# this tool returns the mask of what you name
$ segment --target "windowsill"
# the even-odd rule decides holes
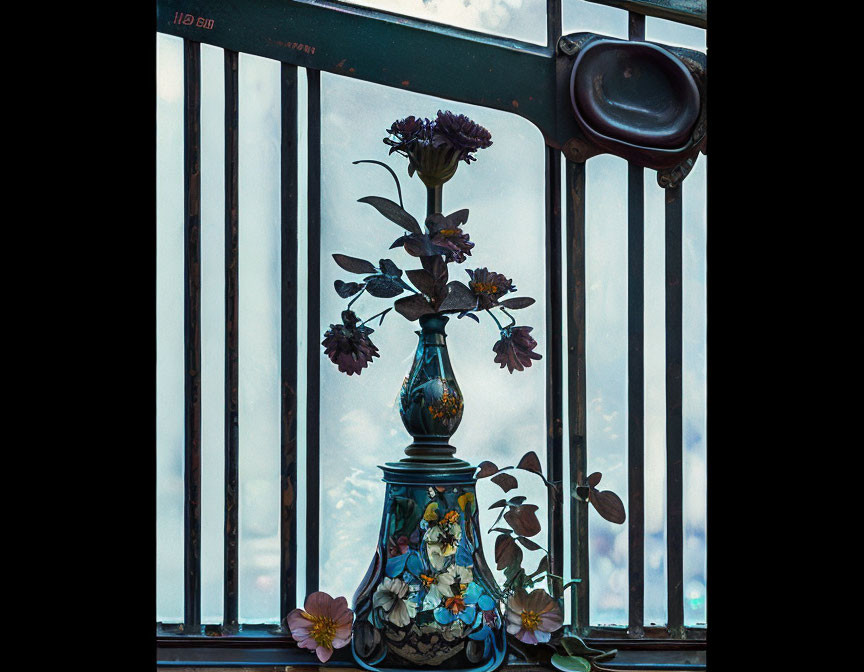
[[[257,672],[275,670],[282,672],[288,667],[295,670],[329,668],[358,669],[348,647],[336,651],[326,666],[321,664],[313,652],[297,648],[293,640],[279,633],[277,625],[254,627],[231,636],[200,635],[192,636],[161,631],[157,634],[157,667],[166,670],[207,670],[214,672],[252,668]],[[690,672],[706,669],[705,640],[681,640],[588,638],[585,642],[596,648],[607,649],[618,648],[618,653],[615,658],[602,664],[603,668],[624,672],[631,670],[654,670]],[[535,663],[527,663],[511,653],[500,669],[526,672],[554,669]]]

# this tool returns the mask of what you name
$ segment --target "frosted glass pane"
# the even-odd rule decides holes
[[[593,32],[598,34],[626,39],[628,35],[628,12],[621,9],[593,3],[583,0],[563,0],[563,12],[562,25],[564,34],[579,32]]]
[[[546,45],[546,0],[473,0],[469,2],[462,0],[353,0],[352,4],[378,9],[435,22],[532,43]]]
[[[419,261],[400,250],[387,249],[402,231],[369,206],[355,202],[361,197],[374,194],[397,200],[395,184],[383,167],[351,164],[354,159],[385,160],[400,177],[406,209],[421,221],[425,219],[425,189],[417,178],[407,178],[407,160],[395,154],[388,158],[383,139],[393,120],[409,115],[433,116],[440,107],[469,115],[492,132],[493,146],[480,152],[476,163],[461,166],[442,194],[445,213],[466,207],[472,211],[465,228],[476,245],[468,262],[450,265],[450,278],[468,281],[464,268],[488,267],[512,277],[521,294],[533,296],[538,303],[518,313],[519,323],[533,326],[539,353],[546,355],[545,322],[544,145],[539,131],[525,120],[509,114],[322,74],[322,183],[322,281],[320,333],[336,322],[347,303],[333,292],[334,279],[351,280],[329,257],[334,251],[372,260],[391,258],[403,269],[419,268]],[[399,418],[397,396],[413,359],[418,326],[392,311],[371,337],[382,354],[358,377],[344,375],[322,355],[321,368],[321,520],[321,588],[333,594],[351,597],[370,563],[378,536],[384,491],[379,464],[400,459],[410,439]],[[452,318],[447,327],[450,358],[465,399],[465,415],[452,441],[458,456],[475,464],[487,458],[500,466],[515,464],[523,453],[534,449],[545,464],[545,357],[525,371],[510,374],[493,363],[497,328],[485,315],[480,323]],[[496,514],[485,509],[502,495],[498,486],[485,479],[476,486],[482,526],[488,530]],[[518,474],[523,493],[541,509],[536,513],[542,522],[546,519],[546,490],[537,476]],[[352,307],[363,319],[380,311],[391,302],[364,296]],[[524,565],[534,571],[542,553],[526,553]],[[494,537],[488,534],[483,541],[488,559],[493,557]],[[546,524],[535,540],[546,547]]]
[[[682,186],[683,206],[683,441],[684,448],[683,461],[684,567],[684,611],[685,625],[694,625],[706,622],[706,539],[707,533],[706,510],[706,469],[707,449],[706,426],[707,419],[706,390],[707,371],[706,362],[707,345],[706,280],[706,245],[707,223],[706,193],[707,157],[701,155]]]
[[[202,399],[201,514],[201,617],[203,623],[221,623],[223,614],[224,516],[224,354],[225,341],[224,316],[224,55],[223,49],[201,44],[201,337],[202,359],[201,388]]]
[[[280,140],[281,121],[279,62],[241,53],[239,65],[239,271],[239,493],[239,616],[241,622],[279,622],[279,603],[280,405]]]
[[[646,17],[645,31],[646,35],[646,40],[676,46],[684,47],[701,51],[706,51],[706,29],[679,23],[654,17]]]
[[[178,622],[183,620],[183,538],[184,504],[183,461],[184,431],[183,256],[183,44],[180,38],[157,34],[156,41],[157,98],[156,103],[156,184],[157,196],[156,219],[156,458],[157,535],[156,556],[156,609],[158,622]]]
[[[586,369],[588,474],[598,471],[603,474],[599,489],[616,491],[627,507],[627,206],[626,198],[627,165],[624,160],[608,155],[593,157],[586,165]],[[589,564],[591,595],[589,614],[591,624],[627,624],[628,548],[627,525],[616,525],[600,517],[593,507],[589,507]]]
[[[665,390],[665,191],[657,185],[655,171],[645,170],[645,225],[644,330],[645,408],[644,430],[645,444],[645,473],[644,495],[645,499],[644,602],[644,619],[646,625],[665,625],[667,616],[666,542],[666,471]]]

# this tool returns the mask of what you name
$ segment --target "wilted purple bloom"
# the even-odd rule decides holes
[[[531,360],[540,360],[542,356],[532,351],[539,344],[529,335],[534,327],[524,326],[512,326],[501,330],[502,338],[492,347],[496,355],[494,362],[500,364],[502,369],[506,366],[511,374],[514,369],[521,371],[526,367],[531,367]]]
[[[453,261],[457,263],[465,262],[466,256],[471,256],[471,250],[475,244],[469,240],[469,235],[465,233],[455,221],[453,215],[446,217],[437,213],[427,217],[426,224],[429,231],[430,243],[446,250],[445,254],[447,261]]]
[[[329,329],[325,332],[322,344],[325,348],[325,353],[333,363],[338,365],[339,371],[351,375],[355,373],[360,375],[362,369],[366,367],[373,357],[380,357],[377,347],[367,337],[375,330],[364,326],[357,326],[358,319],[353,311],[347,310],[342,312],[342,325],[331,324]]]
[[[488,147],[492,144],[490,132],[485,128],[464,115],[454,115],[451,111],[443,112],[439,109],[434,125],[432,142],[435,147],[451,146],[458,151],[460,159],[468,163],[477,158],[471,155],[479,149]]]
[[[431,134],[430,126],[431,122],[427,119],[410,116],[404,119],[395,121],[387,132],[397,139],[384,138],[384,142],[391,146],[390,155],[394,152],[406,153],[412,144],[416,141],[421,142],[430,138]]]
[[[511,280],[507,279],[504,275],[492,272],[485,268],[474,269],[476,270],[466,269],[470,277],[469,287],[479,300],[478,309],[487,309],[492,307],[497,304],[499,299],[509,292],[515,290]]]

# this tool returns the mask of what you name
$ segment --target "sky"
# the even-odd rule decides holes
[[[397,118],[412,114],[432,117],[439,108],[466,114],[489,129],[494,141],[471,166],[463,165],[444,189],[444,212],[469,207],[467,230],[476,246],[468,264],[450,270],[458,278],[464,267],[487,266],[512,278],[522,294],[535,297],[538,303],[518,313],[520,323],[532,325],[540,354],[545,354],[543,143],[539,131],[524,119],[507,113],[434,98],[322,73],[322,232],[320,332],[337,320],[345,304],[332,289],[334,279],[349,279],[329,258],[334,251],[370,259],[391,258],[403,268],[415,267],[404,252],[386,249],[400,230],[357,199],[370,194],[396,199],[392,178],[379,166],[350,164],[359,158],[386,161],[400,177],[406,208],[422,221],[426,193],[417,179],[408,179],[403,157],[387,157],[383,131]],[[243,54],[240,58],[240,622],[278,621],[279,557],[279,62]],[[396,396],[416,348],[416,325],[391,312],[372,337],[382,355],[359,377],[342,375],[321,355],[321,589],[351,598],[373,555],[383,503],[384,485],[377,465],[399,458],[410,439],[399,420]],[[157,44],[157,617],[164,622],[182,621],[183,483],[182,40],[159,34]],[[588,467],[603,474],[601,488],[616,491],[626,503],[627,365],[626,161],[605,155],[590,159],[586,167]],[[222,50],[202,44],[202,619],[218,624],[222,609],[223,450],[222,423],[224,364]],[[545,357],[528,370],[510,375],[493,363],[494,325],[452,320],[447,328],[450,357],[466,401],[464,420],[452,441],[462,459],[513,464],[530,449],[545,463]],[[684,185],[684,410],[685,622],[705,622],[705,353],[705,156],[701,156]],[[645,172],[645,275],[646,623],[665,623],[665,438],[663,196],[652,171]],[[545,4],[537,0],[398,2],[404,13],[539,43],[545,41]],[[604,521],[590,509],[591,623],[627,623],[627,528]],[[564,0],[564,30],[626,37],[626,11],[580,1]],[[646,39],[705,50],[703,30],[648,18]],[[298,313],[299,390],[305,386],[305,277],[300,277]],[[305,72],[300,71],[299,194],[305,194]],[[492,524],[484,505],[500,497],[496,485],[481,480],[477,491],[482,524]],[[520,490],[545,513],[545,494],[539,479],[526,479]],[[305,469],[305,406],[300,394],[298,474]],[[353,307],[365,318],[385,308],[385,299],[363,298]],[[300,199],[300,265],[305,265],[305,203]],[[305,538],[303,483],[298,538]],[[301,556],[299,603],[305,594]],[[362,3],[388,10],[386,0]],[[483,539],[490,559],[494,538]]]

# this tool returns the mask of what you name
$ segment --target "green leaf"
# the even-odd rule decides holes
[[[580,637],[573,635],[562,637],[560,643],[566,653],[571,656],[586,656],[593,657],[604,653],[603,651],[589,647]]]
[[[360,202],[369,204],[376,208],[381,214],[401,227],[412,233],[420,235],[422,231],[419,224],[415,218],[397,204],[384,197],[368,196],[357,200]]]
[[[551,658],[551,664],[556,668],[568,672],[591,672],[591,664],[587,659],[576,656],[566,656],[556,653]]]

